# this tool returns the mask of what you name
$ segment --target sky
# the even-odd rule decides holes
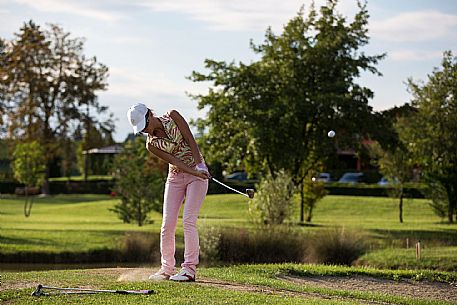
[[[126,111],[134,103],[141,102],[153,109],[159,115],[176,108],[187,120],[205,116],[205,110],[197,110],[197,102],[188,97],[188,93],[204,93],[208,90],[209,83],[195,83],[187,79],[193,71],[204,72],[204,59],[211,59],[220,61],[249,63],[258,59],[249,47],[251,39],[256,45],[263,42],[266,29],[270,26],[275,34],[281,34],[283,27],[303,6],[306,14],[311,4],[310,0],[129,0],[0,0],[0,38],[11,40],[25,22],[32,20],[43,27],[49,23],[57,24],[74,37],[85,38],[84,54],[89,57],[96,56],[99,62],[109,66],[108,90],[98,93],[99,103],[108,107],[116,119],[115,141],[122,142],[132,130],[127,120]],[[434,68],[440,66],[443,51],[450,50],[457,56],[457,0],[367,0],[367,6],[370,17],[368,26],[370,41],[363,51],[369,55],[387,53],[387,57],[376,66],[383,76],[375,76],[369,73],[363,73],[357,82],[372,89],[375,95],[369,104],[377,111],[383,110],[409,102],[411,98],[406,85],[408,78],[425,81]],[[339,0],[338,11],[350,20],[357,11],[357,0]],[[321,0],[315,0],[316,8],[326,2]]]

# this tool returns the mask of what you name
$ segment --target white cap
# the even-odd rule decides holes
[[[134,134],[136,134],[142,131],[146,126],[146,121],[145,116],[148,110],[148,109],[145,105],[141,103],[137,103],[130,107],[128,111],[127,112],[127,117],[129,121],[129,122],[133,128]]]

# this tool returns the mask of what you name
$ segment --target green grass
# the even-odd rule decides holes
[[[126,231],[137,230],[158,230],[160,215],[154,215],[156,220],[155,224],[142,228],[129,224],[124,224],[116,218],[115,214],[107,210],[115,205],[115,201],[104,195],[82,195],[76,196],[61,195],[35,199],[31,216],[27,218],[23,216],[23,200],[13,199],[1,199],[0,204],[0,253],[10,253],[19,251],[42,252],[81,252],[94,249],[113,248],[117,246],[116,240]]]
[[[434,247],[421,249],[421,256],[420,261],[416,259],[416,251],[414,247],[409,249],[403,248],[389,248],[373,251],[366,254],[360,258],[360,263],[367,262],[377,267],[384,268],[395,269],[399,268],[404,269],[426,269],[457,270],[457,246],[453,247]]]
[[[0,292],[0,303],[15,304],[299,304],[358,304],[372,300],[385,303],[406,304],[449,304],[444,302],[416,299],[372,292],[360,292],[301,285],[279,279],[277,275],[316,276],[338,276],[361,275],[397,280],[404,279],[453,282],[457,281],[457,272],[436,271],[432,269],[457,270],[457,226],[444,223],[435,216],[425,200],[406,200],[404,210],[405,223],[399,224],[397,203],[389,198],[327,196],[318,204],[313,217],[313,226],[294,226],[296,230],[312,232],[326,228],[343,226],[348,229],[364,232],[371,243],[372,250],[360,259],[368,264],[394,270],[382,270],[364,267],[348,267],[293,264],[265,265],[246,265],[206,268],[199,268],[199,277],[235,282],[239,285],[255,285],[260,292],[230,290],[194,283],[189,284],[138,282],[117,282],[115,276],[91,270],[73,270],[14,272],[2,272],[1,282],[34,285],[40,283],[63,287],[82,286],[103,289],[153,289],[158,293],[150,296],[96,295],[63,295],[33,299],[30,295],[33,288],[14,288]],[[141,227],[131,224],[124,224],[108,209],[116,204],[117,200],[105,195],[60,195],[36,199],[31,216],[27,219],[23,214],[23,199],[11,196],[0,199],[0,253],[35,252],[39,253],[80,252],[102,249],[115,249],[126,232],[135,231],[158,233],[160,229],[161,215],[157,213],[150,213],[154,223]],[[249,221],[248,200],[238,195],[208,195],[200,213],[199,227],[217,226],[255,228]],[[422,260],[417,263],[413,246],[417,239],[422,241]],[[182,228],[179,224],[177,232],[178,247],[182,245]],[[275,289],[275,293],[261,293],[261,289]],[[410,243],[410,249],[405,248],[406,237]],[[303,293],[299,297],[292,293]]]
[[[26,218],[23,213],[24,199],[10,196],[0,199],[0,253],[12,253],[20,251],[43,252],[85,251],[97,249],[113,249],[118,246],[117,241],[128,231],[160,232],[161,214],[153,212],[150,216],[154,223],[139,227],[134,224],[125,224],[117,218],[116,214],[107,210],[116,204],[117,200],[105,195],[58,195],[44,198],[36,198],[32,210],[31,216]],[[238,200],[239,196],[225,195],[221,196],[208,196],[202,209],[200,216],[202,225],[209,225],[225,223],[231,225],[242,223],[249,225],[246,219],[247,207],[246,200]],[[177,234],[179,239],[183,235],[182,226],[178,226]]]
[[[383,302],[387,303],[420,305],[425,304],[450,304],[450,303],[391,295],[386,293],[351,291],[340,289],[321,288],[314,286],[303,285],[279,279],[278,275],[330,275],[345,276],[358,274],[390,279],[414,278],[416,273],[408,271],[400,272],[362,268],[354,268],[331,266],[322,266],[287,264],[279,265],[245,265],[220,268],[199,268],[199,276],[208,280],[221,280],[247,286],[256,287],[256,291],[243,291],[232,289],[224,289],[199,283],[150,282],[146,281],[128,282],[116,282],[116,275],[105,273],[95,270],[80,270],[23,272],[19,273],[11,272],[3,273],[3,279],[5,283],[20,285],[28,284],[30,288],[20,288],[5,290],[0,294],[0,302],[11,304],[185,304],[359,304],[369,301]],[[67,287],[89,287],[95,289],[153,289],[156,293],[148,296],[118,295],[109,294],[89,295],[60,295],[36,298],[30,296],[34,286],[39,283],[52,286]],[[437,273],[427,272],[428,279],[437,278],[444,275],[457,280],[457,273]],[[262,291],[270,291],[268,294]]]
[[[391,198],[335,196],[327,196],[317,205],[312,222],[314,226],[294,226],[298,230],[311,232],[331,227],[343,227],[365,233],[370,242],[371,251],[362,259],[369,264],[387,268],[406,267],[450,270],[457,268],[457,226],[448,224],[438,219],[424,199],[406,200],[404,204],[404,223],[399,223],[397,202]],[[0,253],[37,252],[55,253],[66,252],[84,252],[101,249],[117,249],[121,238],[129,231],[140,231],[158,234],[162,216],[158,213],[150,213],[154,223],[139,227],[133,224],[123,224],[116,215],[108,210],[116,204],[117,200],[105,195],[58,195],[36,199],[29,219],[23,216],[23,199],[12,196],[0,198]],[[200,228],[216,226],[255,228],[249,221],[248,200],[236,194],[208,195],[201,210],[199,224]],[[419,263],[415,261],[414,250],[405,248],[407,238],[412,248],[417,240],[421,240],[423,248],[423,260]],[[178,247],[182,247],[182,226],[178,224],[177,235]],[[297,199],[297,212],[294,218],[299,219]]]

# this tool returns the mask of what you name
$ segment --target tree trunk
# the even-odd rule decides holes
[[[84,156],[84,182],[87,182],[88,174],[88,169],[89,163],[88,165],[89,160],[88,155],[88,150],[86,150],[86,152]]]
[[[304,188],[302,182],[300,185],[300,223],[304,223]]]
[[[308,212],[307,215],[306,222],[309,222],[307,223],[311,222],[312,216],[313,206],[309,206]]]
[[[447,182],[442,182],[443,185],[446,191],[448,198],[448,219],[449,223],[453,223],[453,219],[454,213],[456,210],[457,198],[455,198],[455,194],[456,195],[453,191],[454,189],[451,183]]]
[[[403,190],[400,192],[399,201],[399,217],[400,223],[403,223],[403,199],[404,195]]]
[[[138,226],[142,227],[141,226],[143,225],[143,221],[141,205],[141,200],[138,201],[137,210],[137,218],[138,216],[137,220]]]
[[[42,193],[45,195],[49,195],[50,193],[49,179],[50,173],[50,165],[48,161],[45,172],[45,177],[44,182],[42,188]]]
[[[450,202],[448,203],[452,206],[453,212],[452,214],[456,213],[455,214],[456,218],[455,218],[457,223],[457,188],[455,184],[452,184],[451,188],[452,190],[452,192],[450,196],[448,197],[450,198],[449,200]],[[451,223],[452,221],[452,215],[451,217]],[[455,179],[452,181],[455,182]]]
[[[448,214],[449,222],[452,223],[453,223],[454,219],[454,212],[456,215],[456,222],[457,220],[457,198],[454,196],[457,194],[449,194],[449,209]]]
[[[454,210],[451,203],[451,200],[449,200],[448,211],[448,219],[449,223],[453,223],[453,210]]]

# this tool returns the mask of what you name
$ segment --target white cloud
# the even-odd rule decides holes
[[[457,33],[457,15],[448,14],[437,11],[417,11],[404,13],[398,15],[384,20],[372,22],[370,28],[374,38],[379,38],[383,40],[397,42],[422,42],[444,37]]]
[[[156,74],[141,72],[131,69],[110,66],[109,70],[110,74],[109,79],[109,87],[106,93],[112,95],[141,99],[147,98],[153,96],[155,97],[160,96],[176,97],[188,99],[185,93],[198,94],[207,92],[207,84],[203,83],[194,83],[189,80],[176,81],[163,74]]]
[[[389,58],[395,61],[421,61],[437,59],[442,57],[442,52],[440,51],[429,51],[407,50],[399,50],[397,51],[393,51],[388,53],[388,58]]]
[[[115,137],[117,141],[123,141],[129,132],[131,132],[131,127],[126,119],[126,112],[129,106],[136,102],[140,102],[144,103],[153,109],[159,115],[164,113],[172,109],[176,109],[187,119],[202,117],[204,114],[204,110],[199,111],[196,106],[196,102],[187,97],[185,91],[191,91],[195,94],[199,92],[204,92],[206,86],[185,82],[174,81],[162,74],[158,74],[144,73],[137,70],[120,67],[110,67],[109,87],[107,91],[99,93],[99,99],[102,105],[109,106],[110,110],[117,119],[116,124],[116,132]]]
[[[148,96],[179,95],[183,95],[185,90],[182,86],[178,85],[169,79],[164,75],[155,75],[137,71],[139,70],[132,70],[110,66],[109,90],[106,92],[113,95],[118,95],[141,99]]]
[[[280,30],[286,22],[296,15],[302,5],[304,5],[305,13],[308,11],[311,1],[307,0],[302,2],[294,0],[266,0],[262,1],[234,0],[229,1],[223,0],[176,0],[172,1],[168,0],[156,0],[154,1],[140,1],[139,4],[157,12],[174,12],[190,16],[192,19],[206,23],[210,25],[211,29],[225,31],[264,31],[269,25],[275,30]],[[338,9],[343,13],[356,10],[356,1],[344,0],[339,4]],[[317,8],[326,1],[318,0],[314,6]]]
[[[29,6],[36,10],[44,12],[58,13],[62,13],[74,15],[91,18],[107,22],[111,22],[116,21],[123,18],[121,14],[107,11],[106,9],[99,9],[95,8],[88,4],[80,1],[62,0],[15,0],[16,3]]]

